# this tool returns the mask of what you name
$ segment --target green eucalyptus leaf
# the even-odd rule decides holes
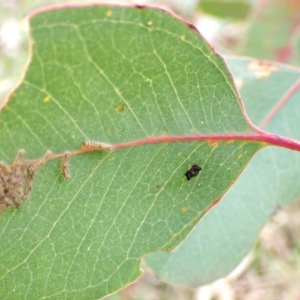
[[[219,18],[241,19],[245,19],[249,13],[252,5],[251,0],[201,0],[199,4],[199,8],[204,12]]]
[[[185,241],[171,253],[161,252],[150,254],[145,259],[149,267],[163,280],[174,284],[178,284],[190,287],[197,287],[225,276],[237,266],[255,243],[259,232],[269,219],[279,208],[300,197],[300,187],[298,183],[298,166],[300,162],[299,152],[273,147],[264,149],[256,155],[238,180],[228,191],[219,204],[215,205],[194,229]],[[285,95],[300,79],[300,71],[292,67],[251,59],[227,58],[227,62],[239,86],[249,116],[257,126],[261,126],[278,103]],[[299,90],[292,95],[288,102],[284,103],[266,125],[266,129],[277,134],[300,140],[299,125],[299,119],[300,105],[298,100],[300,94]]]
[[[67,150],[71,153],[68,166],[71,176],[69,180],[62,179],[59,159],[51,159],[36,174],[30,199],[18,209],[11,208],[3,211],[0,220],[1,263],[0,268],[0,293],[2,299],[97,299],[118,290],[135,280],[140,274],[139,261],[145,254],[160,250],[169,251],[182,242],[212,204],[226,192],[254,154],[266,144],[233,139],[235,134],[254,135],[254,130],[247,120],[231,77],[224,62],[199,35],[194,28],[166,12],[152,8],[90,5],[41,10],[30,19],[32,43],[31,60],[23,80],[2,108],[0,118],[1,159],[10,164],[19,149],[25,149],[29,159],[37,159],[50,149],[54,152],[52,158],[62,157]],[[83,153],[80,149],[82,142],[89,140],[113,144],[114,150]],[[200,174],[188,181],[184,174],[194,163],[202,167]],[[232,135],[232,141],[210,141],[209,137],[216,135]],[[206,140],[187,139],[198,134],[207,136]],[[166,138],[171,136],[177,138],[172,142]]]

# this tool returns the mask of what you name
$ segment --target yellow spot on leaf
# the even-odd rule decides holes
[[[112,16],[112,14],[113,14],[111,10],[108,10],[106,13],[107,18],[108,17]]]
[[[118,112],[123,112],[125,108],[125,105],[122,103],[118,104],[113,108]]]
[[[181,209],[183,213],[184,213],[188,211],[188,208],[186,207],[182,207]]]
[[[48,102],[50,100],[50,96],[45,96],[43,100],[44,103]]]
[[[257,79],[263,78],[264,77],[268,77],[274,72],[278,71],[278,67],[268,62],[259,60],[253,60],[248,66],[248,70],[253,72],[253,73]]]
[[[174,234],[172,230],[169,230],[169,233],[172,237]]]
[[[209,141],[208,139],[208,144],[213,147],[217,147],[219,144],[219,142],[217,141],[212,141],[214,140]]]
[[[143,81],[148,82],[149,82],[149,86],[153,87],[152,86],[152,80],[148,78],[147,78]]]
[[[239,154],[238,157],[238,159],[241,159],[242,158],[242,154]]]
[[[167,136],[167,132],[162,132],[162,137],[166,137]]]
[[[148,26],[152,26],[153,22],[152,21],[148,21],[147,24]]]

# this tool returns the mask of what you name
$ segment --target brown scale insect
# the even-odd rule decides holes
[[[20,205],[19,199],[26,200],[29,196],[32,189],[32,184],[36,173],[39,168],[45,164],[52,152],[48,150],[44,156],[37,160],[21,161],[26,151],[20,150],[17,155],[13,162],[9,165],[2,162],[0,164],[0,212],[4,207],[8,207],[13,205],[18,208]]]

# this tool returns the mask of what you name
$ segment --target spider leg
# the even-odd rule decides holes
[[[11,192],[9,192],[6,194],[9,199],[12,200],[12,201],[14,204],[17,209],[20,205],[19,201],[17,199],[13,193]],[[4,202],[8,205],[6,206],[10,206],[10,203],[5,199],[7,198],[4,198]]]
[[[19,176],[21,173],[22,163],[22,159],[25,153],[25,151],[23,150],[19,150],[19,151],[14,160],[12,164],[13,168],[13,171],[16,176]]]
[[[0,212],[6,207],[10,206],[9,205],[7,202],[7,199],[6,201],[5,196],[1,195],[0,198]]]
[[[24,185],[24,181],[25,181],[28,174],[28,165],[25,163],[21,163],[23,164],[18,165],[18,168],[16,168],[14,176],[12,178],[11,182],[16,188],[20,188]]]
[[[4,203],[6,206],[5,200],[5,196],[1,195],[0,195],[0,205],[1,207]]]
[[[0,211],[2,211],[5,207],[9,207],[13,204],[12,203],[7,197],[3,196],[0,198]]]
[[[49,149],[45,154],[45,155],[41,157],[38,161],[34,162],[29,162],[29,171],[31,172],[35,172],[46,163],[49,157],[52,153]]]
[[[19,163],[21,162],[23,157],[25,153],[25,150],[21,149],[22,150],[19,150],[13,162],[14,165]]]
[[[30,170],[29,168],[28,172],[29,174],[27,179],[25,183],[24,192],[22,198],[23,200],[27,200],[30,194],[32,189],[32,185],[35,174],[35,170]]]
[[[66,152],[62,159],[61,169],[63,177],[66,179],[69,179],[70,178],[70,174],[67,167],[68,161],[70,154],[71,153]]]
[[[25,164],[25,169],[27,172],[27,179],[25,183],[24,192],[22,198],[24,200],[28,199],[28,198],[30,194],[31,193],[33,180],[35,176],[36,171],[46,163],[49,157],[52,153],[51,151],[47,151],[43,157],[39,160],[37,162],[33,162],[27,161]]]
[[[12,171],[9,165],[5,164],[4,162],[0,162],[0,176],[3,175],[1,176],[9,175],[13,172]]]

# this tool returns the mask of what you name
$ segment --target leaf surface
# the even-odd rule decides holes
[[[214,206],[195,228],[185,241],[171,253],[154,253],[146,256],[146,262],[161,279],[171,283],[194,287],[209,283],[228,274],[243,259],[255,242],[260,231],[268,220],[279,208],[300,197],[300,188],[298,172],[300,161],[299,153],[273,147],[264,149],[257,154],[237,181],[226,194],[218,205]],[[228,58],[227,62],[239,86],[248,113],[251,119],[257,126],[261,125],[278,102],[300,79],[300,71],[291,67],[249,59]],[[300,108],[299,99],[300,91],[298,90],[279,110],[266,126],[268,131],[300,140],[299,127],[299,118]]]
[[[219,18],[242,19],[246,18],[251,9],[252,0],[202,0],[199,4],[199,8],[204,12],[212,15]]]
[[[269,0],[258,3],[253,13],[252,22],[247,33],[245,44],[243,47],[242,55],[250,56],[262,59],[273,60],[293,64],[299,64],[299,60],[296,54],[297,52],[297,47],[295,41],[297,40],[299,33],[300,15],[299,17],[300,2],[292,0],[290,1],[274,1]]]
[[[135,280],[140,274],[139,263],[143,255],[159,250],[171,250],[181,242],[202,217],[213,202],[219,199],[231,185],[254,154],[265,143],[236,140],[219,142],[186,140],[186,136],[201,134],[209,136],[219,134],[254,134],[246,119],[230,75],[223,61],[206,43],[194,29],[166,12],[148,8],[96,6],[64,7],[42,11],[31,18],[32,57],[23,81],[0,112],[0,158],[10,163],[20,148],[26,150],[28,159],[40,158],[49,149],[61,157],[65,151],[77,151],[83,141],[92,140],[114,144],[115,150],[71,155],[69,163],[71,180],[65,181],[60,174],[60,160],[51,160],[37,173],[30,199],[18,209],[6,209],[0,217],[0,242],[2,248],[0,270],[0,293],[3,299],[96,299],[111,293]],[[184,175],[194,162],[202,167],[201,174],[187,182]],[[163,137],[178,136],[177,142],[164,142]],[[136,146],[130,142],[146,139],[149,143]],[[151,143],[153,137],[162,138],[160,143]]]

